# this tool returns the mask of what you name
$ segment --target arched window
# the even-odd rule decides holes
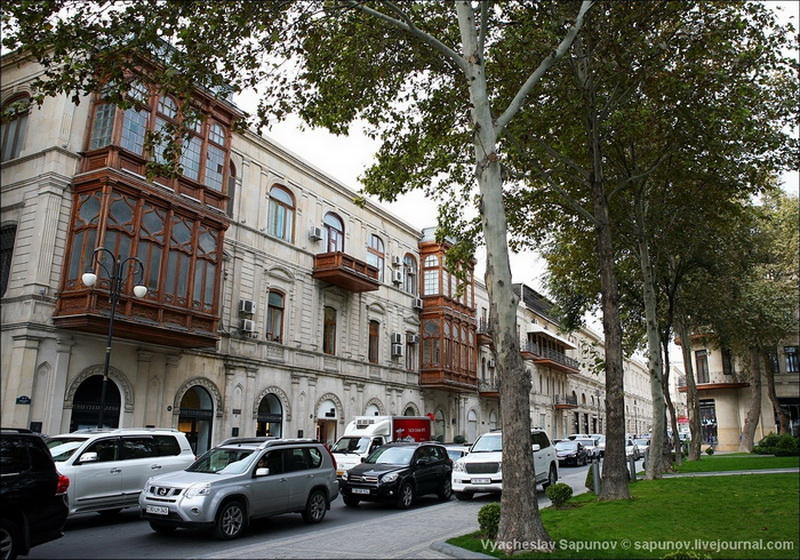
[[[324,218],[324,226],[327,242],[327,252],[331,252],[344,251],[344,224],[340,217],[334,213],[328,212]]]
[[[285,298],[284,294],[278,291],[270,291],[268,297],[267,317],[266,336],[267,340],[272,340],[278,342],[282,342],[282,338],[284,315],[284,306]]]
[[[382,240],[379,236],[373,234],[370,236],[367,255],[367,263],[378,268],[378,279],[381,283],[384,278],[384,271],[385,255],[384,244]]]
[[[0,230],[0,297],[4,294],[7,288],[10,271],[16,232],[16,225],[3,226]]]
[[[269,195],[268,222],[268,234],[291,243],[293,240],[293,229],[295,209],[295,204],[293,195],[289,190],[279,185],[276,185],[271,188]]]
[[[139,82],[133,82],[131,85],[127,95],[129,100],[133,102],[133,106],[125,110],[123,117],[122,129],[121,133],[120,142],[121,147],[140,156],[144,153],[145,136],[147,130],[150,113],[148,106],[149,93],[146,87]]]
[[[199,227],[194,274],[193,295],[192,299],[193,307],[200,309],[205,312],[211,312],[214,307],[214,289],[216,277],[217,250],[218,246],[217,239],[218,232],[201,224]]]
[[[439,258],[435,255],[428,255],[425,259],[423,264],[424,268],[423,295],[435,295],[439,294]]]
[[[406,254],[403,261],[404,265],[404,287],[405,291],[413,295],[417,295],[417,287],[418,283],[417,276],[417,262],[414,256],[410,254]]]
[[[336,334],[337,312],[335,308],[327,306],[324,309],[323,347],[323,352],[331,355],[335,354],[336,338]]]
[[[379,339],[380,323],[373,320],[369,322],[368,347],[368,361],[371,363],[379,363]]]
[[[222,191],[223,187],[224,170],[225,162],[225,149],[226,137],[225,130],[219,123],[211,123],[209,130],[206,157],[205,184],[211,188],[218,191]]]
[[[441,359],[440,355],[441,349],[441,323],[435,319],[426,319],[423,323],[422,333],[423,337],[422,368],[439,365]]]
[[[18,158],[25,138],[28,116],[30,109],[30,98],[26,96],[22,96],[11,99],[3,106],[2,113],[2,124],[0,150],[0,161],[5,161]]]

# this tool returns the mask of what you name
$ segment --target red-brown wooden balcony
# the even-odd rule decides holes
[[[124,296],[120,297],[114,323],[114,337],[131,339],[177,347],[194,348],[214,347],[218,339],[217,331],[218,319],[215,315],[198,310],[166,305],[157,301]],[[56,327],[106,335],[108,329],[108,320],[110,313],[110,304],[107,291],[91,290],[87,288],[61,294],[53,321]]]
[[[474,393],[478,388],[478,382],[476,374],[461,373],[448,369],[422,369],[419,376],[419,385],[426,388],[434,388],[460,392],[470,392]]]
[[[523,359],[532,361],[537,364],[545,366],[568,374],[580,372],[580,365],[578,361],[565,355],[564,353],[547,348],[540,347],[537,343],[530,341],[523,341],[521,344],[521,352]]]
[[[313,277],[335,285],[352,292],[376,291],[380,287],[379,272],[377,268],[338,250],[337,252],[315,254]]]
[[[559,409],[573,409],[578,407],[577,396],[569,395],[554,395],[554,408],[558,410]]]

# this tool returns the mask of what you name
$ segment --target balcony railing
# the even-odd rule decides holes
[[[488,319],[484,318],[479,318],[477,325],[476,333],[479,345],[492,345],[492,340],[491,335],[489,329],[489,323]]]
[[[735,372],[731,374],[727,374],[721,371],[714,371],[709,373],[703,380],[699,380],[695,373],[695,383],[698,390],[707,390],[733,388],[740,388],[749,386],[749,383],[744,374],[740,372]],[[681,392],[687,392],[687,377],[683,375],[678,377],[678,390]]]
[[[577,408],[578,404],[577,400],[577,396],[569,395],[555,395],[553,398],[555,408],[565,409],[570,408]]]
[[[580,365],[578,361],[565,355],[564,353],[541,347],[535,342],[526,340],[521,341],[521,351],[524,359],[530,359],[537,363],[544,360],[556,363],[572,370],[579,371]]]
[[[353,292],[373,291],[379,289],[379,272],[377,268],[367,263],[340,251],[315,255],[313,277],[320,279]]]
[[[499,384],[497,379],[480,381],[478,387],[478,392],[482,394],[495,394],[495,395],[499,393]]]

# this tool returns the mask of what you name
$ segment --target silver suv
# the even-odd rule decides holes
[[[156,476],[148,480],[139,500],[143,517],[149,521],[152,529],[159,533],[170,533],[179,527],[211,529],[217,538],[232,539],[242,535],[250,519],[294,512],[302,514],[305,522],[316,523],[323,519],[332,501],[339,495],[334,462],[328,450],[318,441],[306,439],[281,439],[270,437],[254,438],[231,438],[212,449],[183,471]]]
[[[146,480],[157,473],[168,473],[184,469],[196,459],[184,432],[172,429],[146,428],[124,428],[120,429],[88,429],[46,438],[46,443],[55,462],[57,470],[68,477],[71,481],[67,494],[70,516],[82,512],[96,511],[105,516],[114,516],[123,508],[137,505],[139,495]]]

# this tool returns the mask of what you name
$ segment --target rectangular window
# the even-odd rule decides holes
[[[439,272],[437,268],[432,270],[424,270],[424,295],[437,295],[439,292]]]
[[[379,323],[376,321],[370,321],[369,328],[368,359],[370,363],[379,363]]]
[[[768,360],[771,373],[775,374],[780,372],[779,362],[778,355],[777,351],[773,348],[768,351]]]
[[[408,338],[415,333],[407,333],[406,335],[405,362],[407,370],[414,371],[417,369],[417,345],[412,343],[408,342]]]
[[[95,114],[89,146],[90,151],[110,144],[112,138],[113,124],[115,112],[115,106],[110,104],[103,104],[95,106]]]
[[[733,357],[731,349],[723,348],[721,351],[722,359],[723,375],[732,375],[735,373]]]
[[[329,307],[324,307],[324,322],[323,345],[323,352],[327,354],[334,355],[335,353],[336,331],[337,313],[335,308]]]
[[[143,154],[146,129],[149,114],[147,111],[130,108],[125,111],[123,121],[121,140],[121,145],[123,148],[139,155]]]
[[[201,139],[193,135],[189,140],[184,142],[182,154],[180,163],[183,170],[183,175],[194,180],[199,180],[200,159],[202,144]]]
[[[11,261],[15,241],[16,229],[15,225],[0,228],[0,297],[4,294],[6,290],[10,273],[11,265]]]
[[[697,383],[702,384],[709,383],[708,358],[706,350],[699,350],[695,352],[696,366]]]
[[[218,191],[222,191],[225,154],[223,150],[210,144],[207,149],[205,184],[211,188]]]
[[[784,346],[784,353],[786,361],[786,373],[796,373],[800,372],[800,356],[798,356],[798,346]]]

